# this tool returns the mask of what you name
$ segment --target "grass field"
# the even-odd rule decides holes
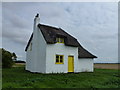
[[[3,88],[117,88],[119,87],[120,89],[120,78],[118,74],[118,70],[104,69],[94,69],[96,70],[92,73],[87,72],[81,73],[77,73],[61,74],[45,74],[31,73],[24,70],[24,66],[20,67],[13,67],[10,69],[3,69],[3,74],[2,78],[3,80],[2,84]]]

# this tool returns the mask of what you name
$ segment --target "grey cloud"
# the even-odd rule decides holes
[[[2,36],[11,40],[12,40],[17,43],[25,45],[27,41],[25,40],[28,40],[28,36],[32,33],[28,33],[28,31],[24,29],[21,30],[20,28],[11,28],[13,27],[9,28],[11,27],[6,28],[8,27],[3,27],[3,29]]]
[[[14,12],[8,12],[10,13],[5,12],[5,14],[3,11],[3,25],[4,23],[8,23],[12,26],[15,27],[19,27],[20,29],[23,28],[28,28],[29,27],[29,23],[27,22],[28,21],[23,18],[15,14],[11,14]]]
[[[114,34],[107,34],[109,35],[105,34],[96,34],[92,36],[94,39],[100,40],[113,39],[111,40],[117,39],[118,34],[116,33]]]
[[[10,9],[4,8],[3,15],[2,14],[3,18],[3,23],[2,21],[3,24],[2,25],[3,29],[2,27],[3,32],[2,33],[3,37],[9,39],[9,40],[14,42],[17,43],[24,45],[25,45],[27,41],[25,40],[28,39],[29,34],[32,32],[32,29],[30,29],[30,25],[31,26],[29,22],[27,20],[20,16],[16,14],[12,11],[8,10]],[[4,43],[4,40],[3,41]]]

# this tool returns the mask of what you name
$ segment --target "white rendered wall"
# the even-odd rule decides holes
[[[78,71],[77,70],[77,66],[78,56],[78,47],[65,46],[65,45],[61,43],[57,43],[55,44],[49,44],[47,45],[46,54],[46,73],[67,73],[68,71],[68,56],[70,55],[74,56],[74,72]],[[64,64],[55,64],[56,56],[56,54],[60,55],[64,55]]]
[[[28,70],[32,72],[36,72],[45,73],[46,69],[46,65],[45,67],[46,63],[45,65],[46,61],[46,43],[40,30],[36,30],[36,32],[35,30],[33,34],[32,47],[32,51],[29,51],[29,47],[26,54],[26,70]]]
[[[78,72],[93,72],[94,71],[93,62],[94,62],[93,59],[89,58],[85,58],[85,59],[80,58],[79,60],[78,58]]]
[[[37,16],[34,20],[34,26],[33,30],[34,28],[33,32],[32,45],[32,51],[27,50],[26,57],[26,64],[27,62],[26,66],[26,70],[30,70],[28,71],[33,72],[45,73],[46,69],[46,45],[47,45],[45,40],[42,34],[37,25],[38,25],[38,24],[40,20],[39,16],[38,18]]]
[[[26,52],[26,70],[31,70],[33,65],[32,66],[31,60],[32,62],[32,52],[30,50],[30,44]],[[31,41],[32,43],[32,40]]]

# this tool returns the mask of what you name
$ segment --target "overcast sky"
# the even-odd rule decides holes
[[[15,52],[20,60],[25,60],[25,55],[26,55],[24,50],[32,32],[33,32],[33,20],[37,12],[38,13],[40,14],[40,23],[49,25],[62,28],[64,30],[74,36],[79,41],[81,45],[93,54],[97,56],[99,58],[95,59],[95,62],[101,62],[105,63],[114,62],[114,63],[118,62],[118,3],[112,2],[95,2],[89,2],[69,3],[71,2],[57,3],[53,2],[47,3],[38,2],[34,3],[27,2],[21,3],[22,2],[16,3],[9,2],[5,3],[2,3],[2,44],[4,45],[0,46],[12,52]]]

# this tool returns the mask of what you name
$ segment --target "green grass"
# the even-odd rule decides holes
[[[86,72],[82,73],[78,73],[60,74],[45,74],[31,73],[24,70],[24,67],[12,67],[14,68],[7,69],[3,69],[3,73],[2,78],[3,82],[2,83],[3,88],[120,88],[119,84],[120,86],[120,77],[118,75],[118,70],[114,70],[100,69],[94,69],[96,70],[92,73]]]

